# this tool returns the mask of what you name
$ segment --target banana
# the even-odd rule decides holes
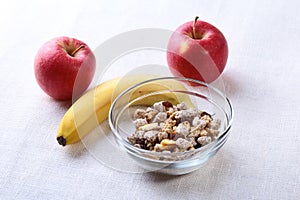
[[[101,84],[90,90],[83,95],[67,110],[60,123],[56,138],[59,144],[63,146],[78,142],[95,128],[103,121],[107,119],[110,107],[113,100],[122,92],[128,88],[140,82],[154,78],[158,78],[151,75],[136,76],[132,75],[119,78],[112,79]],[[149,106],[156,102],[166,100],[174,104],[184,101],[188,106],[193,107],[193,105],[187,95],[180,95],[169,92],[155,94],[145,98],[139,99],[138,97],[151,93],[164,90],[167,90],[174,87],[181,90],[187,90],[184,86],[178,82],[173,80],[164,80],[164,81],[152,83],[152,82],[144,84],[129,93],[128,97],[128,101],[134,100],[133,105],[144,105]]]

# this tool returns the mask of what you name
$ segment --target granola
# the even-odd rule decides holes
[[[213,119],[210,114],[193,108],[188,108],[184,102],[177,105],[173,105],[167,101],[161,101],[153,104],[155,105],[146,109],[137,109],[133,115],[134,120],[133,122],[136,127],[136,132],[127,138],[130,143],[136,147],[152,151],[161,152],[184,152],[199,148],[210,143],[218,137],[221,121],[218,119]]]

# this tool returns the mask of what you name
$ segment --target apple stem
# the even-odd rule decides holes
[[[193,25],[192,35],[193,39],[197,39],[196,36],[196,29],[195,31],[196,27],[196,23],[199,17],[197,16],[196,15]]]
[[[70,56],[74,56],[80,49],[85,48],[85,45],[82,45],[80,46],[73,51],[70,55]]]

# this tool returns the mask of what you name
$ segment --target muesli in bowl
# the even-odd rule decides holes
[[[204,111],[198,110],[195,108],[188,108],[184,102],[174,105],[167,101],[161,101],[153,104],[154,105],[145,109],[137,108],[134,112],[133,117],[134,121],[133,122],[136,127],[136,131],[131,135],[127,137],[129,142],[136,147],[147,150],[157,152],[171,153],[178,152],[183,152],[197,149],[213,141],[218,137],[220,124],[220,120],[212,118],[212,115]]]
[[[172,77],[165,77],[148,80],[129,88],[118,96],[112,104],[109,115],[109,122],[116,141],[119,147],[124,149],[137,164],[148,171],[155,171],[163,173],[176,175],[188,173],[198,169],[212,157],[223,145],[226,141],[231,127],[233,114],[232,106],[228,98],[218,90],[208,84],[192,79]],[[162,89],[154,92],[137,94],[136,90],[148,84],[163,85]],[[145,101],[147,105],[143,104]],[[131,97],[135,94],[134,98]]]

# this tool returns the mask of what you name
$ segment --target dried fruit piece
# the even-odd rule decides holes
[[[133,119],[138,119],[145,118],[146,111],[142,109],[137,109],[134,113],[133,117],[135,118]]]
[[[194,149],[193,144],[187,140],[186,140],[182,138],[178,138],[176,141],[176,143],[177,147],[181,150],[179,151],[185,151],[189,150]]]
[[[149,123],[148,122],[145,118],[139,118],[133,121],[133,122],[137,128],[145,125]]]
[[[176,108],[177,106],[177,110],[186,110],[187,109],[187,105],[183,102],[179,103],[181,104],[177,104]]]
[[[186,122],[183,122],[179,124],[178,125],[175,130],[177,135],[178,133],[179,135],[184,137],[185,138],[190,132],[190,123],[188,121],[184,121]]]
[[[202,136],[203,137],[199,137],[197,140],[198,143],[202,146],[203,146],[211,142],[211,137],[206,136]]]
[[[164,122],[167,118],[167,113],[163,112],[160,112],[154,117],[153,122],[153,123],[157,123]]]

